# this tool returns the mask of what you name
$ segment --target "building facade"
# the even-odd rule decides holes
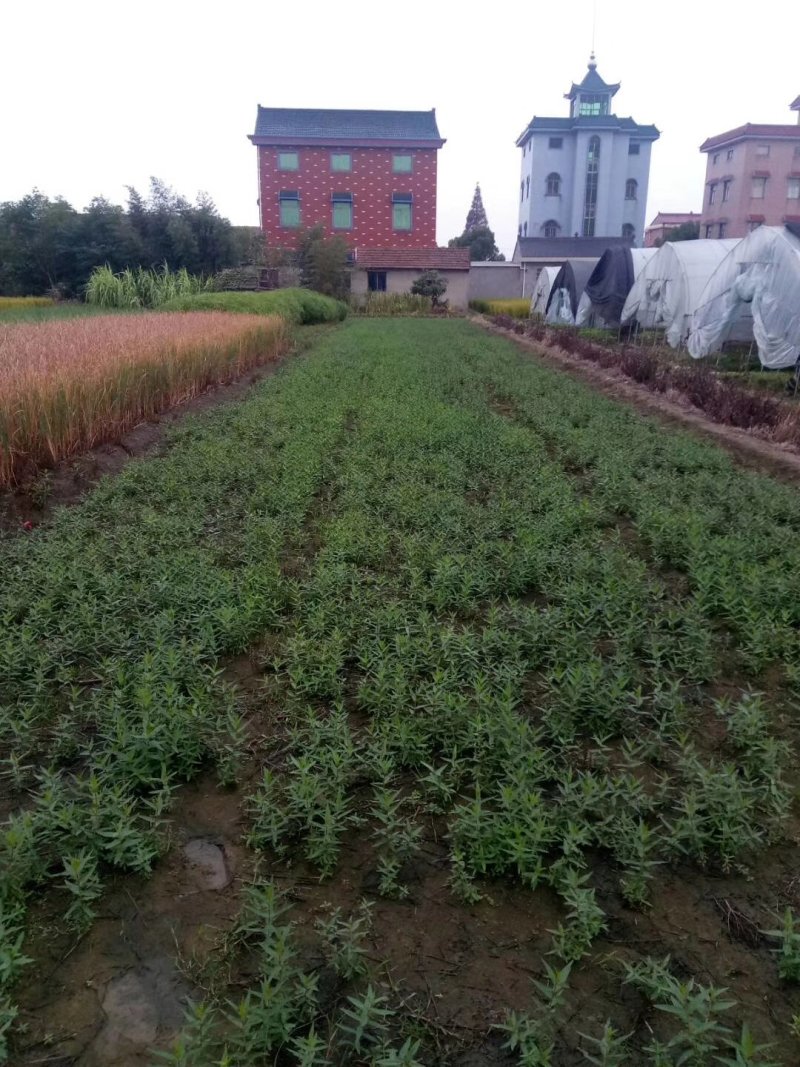
[[[620,86],[606,83],[599,75],[593,54],[585,78],[564,96],[571,102],[569,117],[534,117],[516,142],[522,153],[519,192],[519,236],[533,238],[582,237],[624,237],[636,244],[643,240],[652,143],[661,135],[654,125],[639,125],[631,118],[620,118],[612,112],[612,101]]]
[[[413,282],[424,271],[436,271],[448,285],[443,298],[451,308],[466,309],[469,297],[470,257],[469,248],[437,248],[421,249],[358,249],[351,270],[351,294],[356,297],[364,297],[370,293],[402,294],[410,292]]]
[[[670,232],[681,226],[689,224],[700,224],[701,218],[700,213],[689,212],[685,213],[677,213],[659,212],[645,230],[644,247],[656,247],[661,244]]]
[[[296,249],[300,230],[321,224],[327,236],[342,235],[352,248],[429,248],[436,245],[437,153],[444,143],[437,128],[435,110],[420,112],[266,108],[259,106],[255,131],[250,137],[258,152],[260,226],[270,247]]]
[[[781,225],[787,222],[800,222],[800,124],[768,125],[750,123],[707,139],[700,148],[707,158],[700,237],[741,237],[761,225]],[[800,115],[800,96],[790,107]]]

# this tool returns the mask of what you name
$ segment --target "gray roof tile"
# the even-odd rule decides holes
[[[552,238],[518,237],[512,261],[518,262],[522,259],[542,259],[563,260],[577,258],[598,258],[607,248],[619,246],[630,246],[631,242],[627,238],[617,237],[572,237]]]
[[[412,141],[441,141],[434,111],[404,111],[272,108],[258,106],[254,138],[293,137],[300,142],[306,139],[330,138],[334,139]]]
[[[519,147],[534,133],[552,132],[557,133],[585,129],[610,129],[629,133],[644,140],[657,140],[660,136],[660,132],[655,125],[639,125],[631,117],[619,117],[615,115],[603,115],[599,116],[555,117],[534,116],[516,142]]]

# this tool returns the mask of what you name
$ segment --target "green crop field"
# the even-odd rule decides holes
[[[800,875],[797,864],[797,703],[800,696],[800,497],[795,489],[740,467],[722,450],[634,413],[464,321],[361,319],[326,329],[308,350],[234,404],[183,422],[164,456],[135,462],[33,534],[0,538],[0,812],[0,1021],[10,1063],[153,1063],[200,1067],[267,1065],[696,1065],[795,1065],[800,1059]]]

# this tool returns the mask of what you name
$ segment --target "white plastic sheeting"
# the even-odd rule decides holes
[[[589,279],[599,260],[599,257],[576,257],[565,260],[553,282],[545,316],[547,322],[551,324],[574,325],[580,297]]]
[[[756,341],[761,365],[770,368],[793,366],[800,354],[800,239],[786,228],[761,226],[746,237],[724,258],[710,279],[693,316],[688,348],[693,357],[700,358],[720,349],[725,340],[739,339],[737,332],[740,323],[746,316]]]
[[[725,257],[739,242],[739,238],[725,239],[704,239],[676,242],[665,242],[654,256],[647,262],[633,285],[623,308],[621,321],[625,323],[635,318],[644,329],[665,329],[667,342],[673,347],[677,347],[688,337],[693,313],[700,304],[701,296],[711,276]]]
[[[558,266],[545,266],[541,270],[536,281],[531,300],[530,313],[544,316],[552,287],[554,281],[560,269]]]
[[[603,308],[594,305],[588,291],[584,290],[580,298],[575,319],[576,326],[595,326],[603,328],[610,326],[618,326],[617,322],[607,322],[603,315]],[[633,285],[647,263],[657,252],[657,248],[647,247],[649,248],[628,248],[631,257],[632,273],[631,281]],[[597,269],[599,269],[604,257],[602,257]],[[596,277],[596,271],[592,277]]]

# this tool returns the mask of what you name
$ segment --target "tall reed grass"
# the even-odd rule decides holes
[[[0,329],[0,487],[10,487],[42,467],[115,438],[137,423],[197,394],[211,384],[228,381],[250,368],[276,358],[288,344],[289,326],[281,317],[239,316],[210,312],[170,315],[144,312],[135,316],[105,315],[36,324],[21,323]]]
[[[53,306],[55,302],[52,298],[46,297],[29,296],[23,297],[14,297],[0,296],[0,315],[9,311],[22,311],[34,308],[48,307]]]
[[[87,302],[104,308],[131,309],[157,307],[169,300],[202,292],[209,287],[211,281],[198,276],[192,275],[184,268],[172,272],[166,262],[160,270],[149,270],[141,267],[134,270],[129,268],[116,275],[108,265],[96,268],[92,273],[87,284],[86,293]]]

